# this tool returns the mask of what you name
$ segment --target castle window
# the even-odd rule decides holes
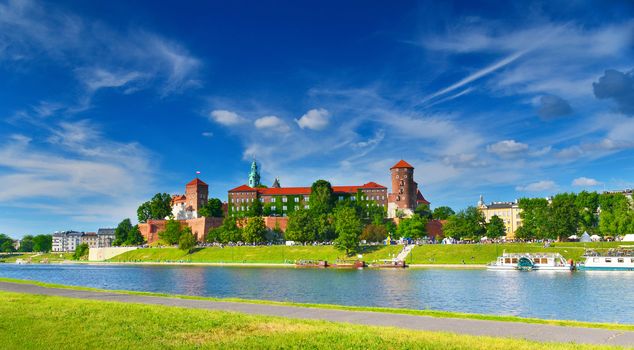
[[[305,205],[304,208],[305,209],[309,209],[310,208],[309,205]]]
[[[287,201],[287,197],[285,196],[282,198],[282,202],[286,203]]]
[[[299,208],[299,206],[294,206],[294,210],[298,210]]]
[[[343,196],[339,196],[338,199],[340,201],[341,201],[345,198]]]
[[[271,206],[271,210],[274,211],[276,210],[276,206]]]
[[[287,209],[287,206],[283,206],[282,209],[284,211],[288,210]]]
[[[396,175],[396,179],[399,179],[399,175]]]
[[[299,202],[299,198],[297,197],[295,197],[294,200],[294,202],[298,203]]]
[[[308,202],[309,200],[309,196],[304,196],[304,201]]]

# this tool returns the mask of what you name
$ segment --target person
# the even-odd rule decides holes
[[[462,260],[462,264],[465,264],[465,262],[463,258]]]

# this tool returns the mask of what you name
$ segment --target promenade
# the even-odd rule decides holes
[[[129,303],[137,303],[189,308],[236,312],[255,315],[276,316],[290,318],[321,320],[375,326],[386,326],[417,330],[449,332],[479,336],[518,338],[542,342],[553,342],[624,346],[634,346],[634,332],[592,328],[572,327],[525,323],[421,316],[374,312],[349,311],[292,306],[273,305],[185,299],[169,297],[144,296],[110,292],[86,291],[45,287],[35,285],[4,282],[0,282],[0,290],[10,292],[66,297]]]

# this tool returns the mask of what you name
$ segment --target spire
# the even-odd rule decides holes
[[[276,177],[274,182],[272,186],[272,188],[281,188],[280,184],[279,179],[280,178]]]
[[[478,206],[484,206],[483,194],[482,196],[481,194],[478,202]]]
[[[250,187],[254,188],[260,186],[260,176],[258,166],[255,157],[251,165],[251,170],[249,174],[249,177],[248,182]]]

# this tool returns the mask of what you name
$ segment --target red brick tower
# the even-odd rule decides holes
[[[186,191],[185,196],[188,209],[196,211],[196,217],[198,216],[197,214],[200,207],[207,203],[208,199],[208,185],[199,179],[197,178],[186,184]]]
[[[392,183],[392,193],[389,194],[389,201],[393,208],[407,213],[408,211],[412,211],[416,208],[417,194],[418,191],[417,184],[414,180],[414,167],[403,160],[401,160],[390,168]]]

